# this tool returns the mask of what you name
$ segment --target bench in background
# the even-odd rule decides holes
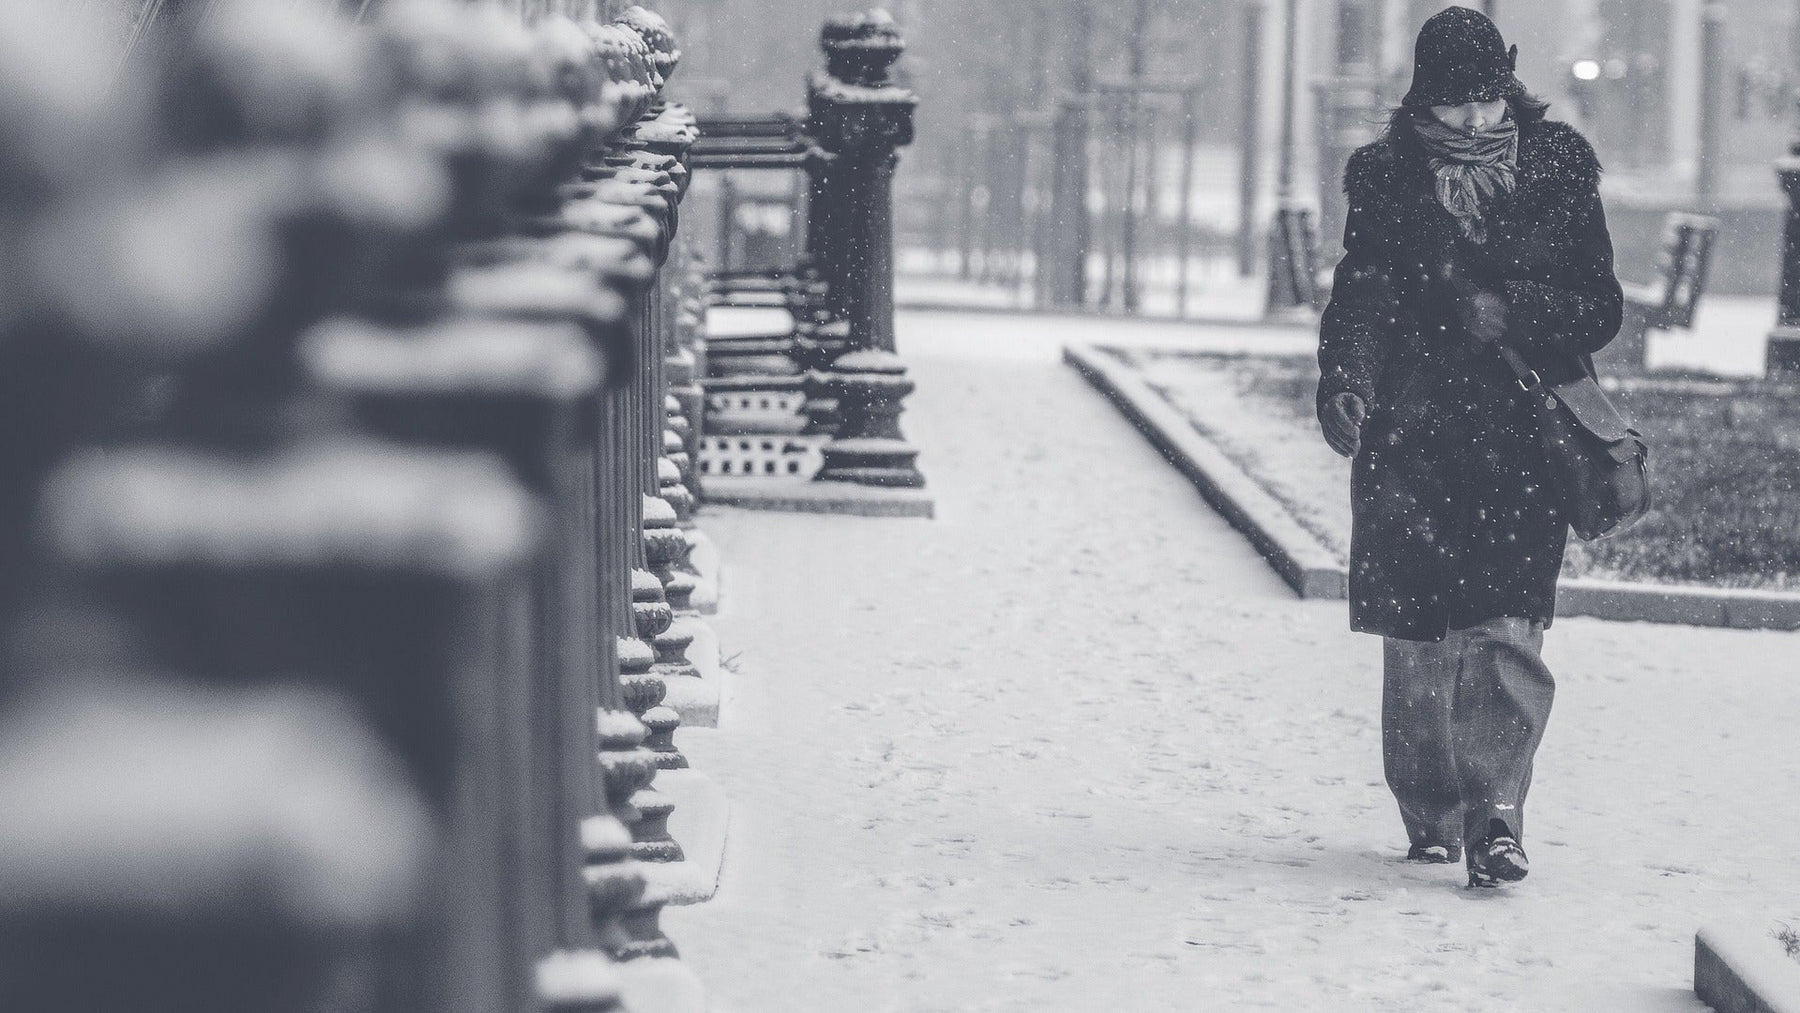
[[[1717,218],[1673,211],[1665,220],[1663,244],[1659,259],[1658,279],[1647,285],[1625,284],[1624,320],[1619,336],[1597,357],[1600,362],[1619,370],[1641,371],[1646,365],[1646,336],[1650,329],[1691,329],[1706,283],[1720,225]]]

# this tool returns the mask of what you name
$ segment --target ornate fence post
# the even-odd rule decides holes
[[[301,331],[397,275],[433,276],[443,237],[470,223],[462,216],[398,187],[378,194],[359,173],[326,173],[344,135],[369,139],[356,152],[383,171],[440,182],[442,151],[411,147],[393,124],[416,97],[358,59],[369,32],[283,4],[287,19],[237,18],[224,25],[185,25],[181,63],[123,84],[189,116],[151,115],[153,141],[108,123],[59,118],[65,150],[107,155],[143,175],[127,181],[87,165],[52,174],[80,189],[58,209],[68,241],[49,264],[28,265],[55,313],[50,356],[25,355],[4,372],[72,401],[70,386],[113,380],[120,395],[168,388],[127,415],[107,404],[82,426],[108,450],[69,456],[45,487],[32,569],[44,578],[36,602],[61,616],[31,636],[5,615],[7,631],[33,641],[46,692],[34,713],[8,713],[80,755],[83,729],[111,729],[82,762],[97,791],[63,793],[58,821],[32,820],[8,790],[41,784],[29,737],[8,733],[0,794],[26,834],[82,828],[85,840],[6,847],[4,935],[31,947],[9,947],[0,974],[0,1007],[49,1010],[106,1008],[260,1009],[319,993],[348,1008],[465,1011],[538,1007],[537,962],[591,939],[575,820],[592,810],[589,737],[569,736],[560,672],[540,664],[532,631],[557,591],[533,587],[540,505],[495,455],[402,445],[357,431],[306,378],[294,354]],[[117,252],[119,229],[210,249],[153,300],[134,290]],[[563,997],[579,991],[588,1011],[615,1005],[618,982],[597,952],[587,966],[555,976]],[[99,894],[61,908],[32,882],[34,850]],[[258,199],[268,174],[314,178],[275,205]],[[447,11],[439,40],[453,48],[479,26]],[[261,60],[254,100],[228,71]],[[384,55],[403,63],[410,38],[401,33]],[[105,684],[76,685],[67,675],[108,672]],[[243,251],[267,251],[257,267],[244,271]],[[36,482],[8,467],[0,483]],[[439,125],[465,123],[447,106]]]
[[[834,362],[821,393],[837,402],[838,428],[835,439],[824,448],[819,480],[896,487],[920,487],[925,481],[915,464],[918,451],[904,440],[898,425],[902,399],[913,390],[894,343],[892,179],[900,147],[911,143],[916,94],[889,81],[888,72],[905,48],[892,17],[880,10],[830,19],[820,34],[828,69],[810,76],[807,131],[820,150],[812,165],[812,203],[808,227],[809,253],[828,285],[827,302],[849,326],[849,351]]]
[[[898,162],[897,149],[912,142],[916,94],[889,81],[889,70],[906,49],[891,15],[879,11],[831,18],[820,33],[828,67],[809,76],[807,133],[825,154],[814,161],[812,197],[814,217],[808,223],[809,255],[831,287],[828,298],[839,316],[851,322],[852,342],[859,348],[894,352],[892,176]]]

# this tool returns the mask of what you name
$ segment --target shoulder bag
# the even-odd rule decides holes
[[[1593,377],[1584,372],[1573,380],[1549,385],[1510,346],[1495,346],[1517,378],[1518,385],[1532,401],[1539,423],[1539,434],[1567,521],[1578,537],[1589,542],[1621,532],[1643,517],[1652,504],[1648,462],[1649,447],[1642,435],[1623,418]]]

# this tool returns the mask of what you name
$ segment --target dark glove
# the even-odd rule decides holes
[[[1353,457],[1359,452],[1361,431],[1366,415],[1366,407],[1361,397],[1352,392],[1341,392],[1319,403],[1318,414],[1323,434],[1327,442],[1335,452],[1344,457]]]

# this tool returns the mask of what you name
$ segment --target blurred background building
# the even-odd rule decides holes
[[[1329,267],[1342,229],[1337,175],[1348,150],[1374,136],[1407,84],[1416,29],[1446,3],[1418,0],[898,0],[891,5],[911,48],[903,73],[923,99],[918,141],[898,176],[902,274],[915,295],[941,293],[1011,305],[1058,304],[1164,313],[1259,301],[1266,235],[1287,178],[1289,202],[1318,214],[1321,260]],[[1684,0],[1488,0],[1506,37],[1519,45],[1522,80],[1591,137],[1608,169],[1606,188],[1623,274],[1648,276],[1668,210],[1701,211],[1723,220],[1711,290],[1768,295],[1776,286],[1782,201],[1771,165],[1793,137],[1800,3]],[[812,62],[794,25],[816,23],[832,6],[829,0],[680,0],[670,18],[691,24],[686,98],[700,108],[749,112],[794,107],[801,90],[790,68]],[[744,181],[766,206],[739,215],[750,232],[779,227],[781,203],[799,198],[767,179]]]

